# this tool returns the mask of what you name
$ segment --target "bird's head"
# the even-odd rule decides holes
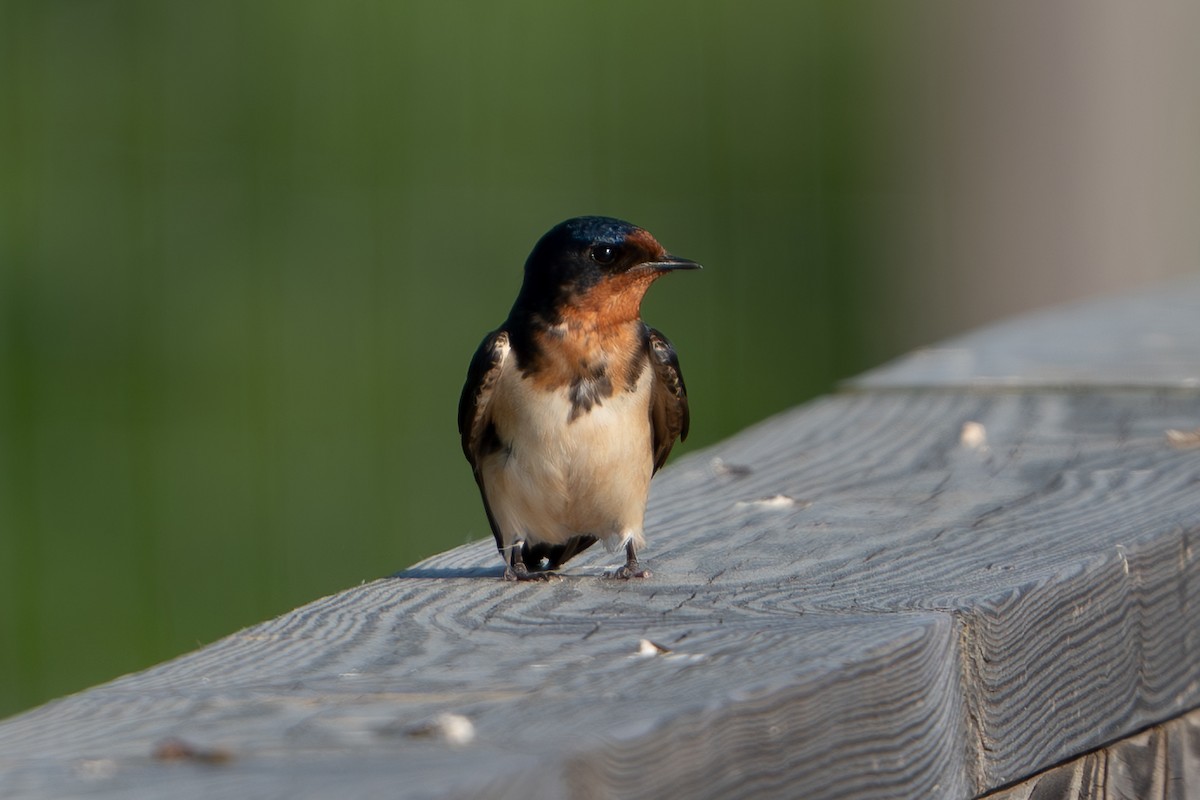
[[[607,217],[588,216],[569,219],[552,228],[537,243],[526,261],[524,282],[516,305],[549,320],[558,321],[565,314],[595,314],[601,321],[618,322],[639,318],[641,300],[652,282],[669,271],[701,268],[696,262],[670,254],[648,231],[621,220]]]

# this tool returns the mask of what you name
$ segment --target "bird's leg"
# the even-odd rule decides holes
[[[550,579],[550,574],[545,572],[532,572],[527,568],[523,558],[525,540],[518,540],[509,547],[510,553],[504,576],[505,581],[545,581]]]
[[[648,568],[641,565],[637,558],[635,549],[632,539],[626,545],[626,550],[627,560],[625,565],[611,574],[611,577],[627,579],[636,578],[647,578],[652,577],[652,571]]]

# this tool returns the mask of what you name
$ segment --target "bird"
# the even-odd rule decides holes
[[[644,518],[651,477],[664,465],[677,439],[687,439],[690,420],[687,392],[676,351],[667,337],[641,320],[641,302],[652,283],[670,272],[701,269],[697,262],[670,254],[648,231],[620,219],[582,215],[557,224],[539,239],[525,262],[523,282],[506,320],[482,340],[471,361],[458,406],[458,425],[463,451],[471,467],[508,581],[545,580],[571,558],[600,541],[612,552],[624,547],[626,563],[608,575],[625,579],[651,577],[652,571],[639,562],[638,551],[644,544]]]

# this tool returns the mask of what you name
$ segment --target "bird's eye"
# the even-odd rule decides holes
[[[610,245],[597,245],[592,247],[590,254],[592,260],[601,265],[608,265],[615,261],[617,254],[617,249]]]

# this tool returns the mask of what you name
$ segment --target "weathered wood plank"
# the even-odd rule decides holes
[[[966,797],[1001,787],[1200,705],[1200,568],[1193,548],[1200,534],[1200,452],[1170,445],[1164,431],[1200,426],[1200,393],[1168,380],[1169,387],[1111,391],[860,391],[813,402],[676,463],[656,480],[648,521],[652,581],[624,582],[599,578],[604,551],[583,557],[562,582],[536,586],[505,584],[490,541],[457,548],[404,572],[321,600],[186,656],[0,723],[0,796],[317,796],[378,793],[416,797],[660,796]],[[233,758],[220,764],[164,763],[151,755],[166,735],[227,750]],[[470,719],[475,739],[456,745],[437,735],[412,735],[445,711]],[[637,656],[643,638],[671,652]]]
[[[44,792],[47,763],[61,770],[54,792],[106,791],[116,797],[149,786],[175,797],[214,797],[214,787],[240,774],[253,786],[283,775],[304,779],[286,792],[289,796],[328,796],[354,770],[353,787],[385,787],[401,777],[412,796],[588,796],[616,789],[657,798],[669,793],[727,796],[748,781],[768,794],[803,781],[806,766],[835,756],[878,790],[901,778],[930,792],[957,758],[962,739],[937,721],[942,705],[908,709],[905,698],[922,698],[930,685],[954,689],[953,627],[932,614],[895,624],[885,620],[792,620],[764,626],[731,615],[718,625],[685,613],[676,621],[629,607],[630,627],[596,628],[585,612],[547,615],[548,594],[577,594],[577,588],[536,589],[514,603],[501,596],[477,611],[491,617],[483,628],[440,614],[441,594],[430,580],[379,582],[308,610],[307,617],[245,634],[254,639],[228,642],[217,655],[223,688],[215,689],[185,661],[155,675],[159,702],[149,701],[143,685],[113,686],[84,713],[40,722],[42,731],[66,733],[72,742],[53,737],[1,744],[8,791]],[[228,765],[200,770],[153,763],[149,756],[157,739],[168,734],[223,746],[235,756]],[[370,623],[338,639],[339,662],[318,665],[329,647],[300,638],[347,605],[375,610]],[[460,747],[404,734],[443,708],[466,715],[476,725],[476,743]],[[925,748],[908,754],[882,748],[854,717],[853,705],[870,711],[879,730]],[[671,655],[636,657],[639,633],[677,644]],[[96,767],[61,757],[69,753],[112,765],[112,778],[89,780]],[[895,777],[871,775],[871,764],[890,760]],[[14,746],[47,760],[8,760]],[[669,764],[658,764],[658,754],[667,746],[681,746]],[[430,625],[441,634],[396,631],[415,624]],[[421,657],[448,630],[452,644]],[[760,758],[779,758],[779,769],[759,770]],[[902,672],[895,680],[880,680],[884,664]],[[731,679],[730,686],[712,685],[713,672]],[[793,648],[797,641],[810,648],[801,660]],[[784,754],[796,740],[806,743],[800,752]],[[390,635],[373,635],[374,625],[393,629]],[[397,613],[416,608],[415,622]],[[835,664],[851,669],[846,675],[829,669]],[[842,702],[813,705],[820,696]],[[523,634],[531,624],[550,630]],[[816,723],[822,736],[804,735]],[[893,713],[873,715],[888,703]]]
[[[1191,546],[1200,531],[1200,459],[1166,444],[1162,431],[1195,421],[1195,396],[1122,394],[932,395],[829,398],[759,426],[664,473],[649,516],[656,579],[634,584],[598,579],[587,565],[549,587],[504,584],[488,543],[459,548],[401,575],[326,599],[169,664],[44,707],[0,725],[0,788],[45,795],[105,789],[117,794],[162,780],[172,794],[211,792],[210,781],[259,780],[351,763],[359,771],[409,775],[416,796],[505,786],[652,797],[667,785],[714,797],[746,778],[802,788],[807,796],[888,796],[921,786],[959,797],[1005,783],[1200,703],[1196,682],[1198,566]],[[237,757],[227,766],[197,770],[150,763],[153,743],[168,734],[229,747]],[[460,751],[394,734],[445,709],[468,715],[480,735]],[[987,450],[960,445],[957,433],[970,420],[988,430]],[[641,637],[673,648],[666,658],[632,659]],[[103,781],[78,777],[98,758]]]
[[[1200,796],[1200,712],[1193,712],[1182,717],[1159,725],[1042,773],[1016,785],[988,795],[988,800],[1185,800]]]
[[[864,374],[851,383],[856,387],[877,389],[922,386],[1027,387],[1175,387],[1193,389],[1200,387],[1200,276],[1120,296],[1087,301],[1018,317],[916,352]]]

